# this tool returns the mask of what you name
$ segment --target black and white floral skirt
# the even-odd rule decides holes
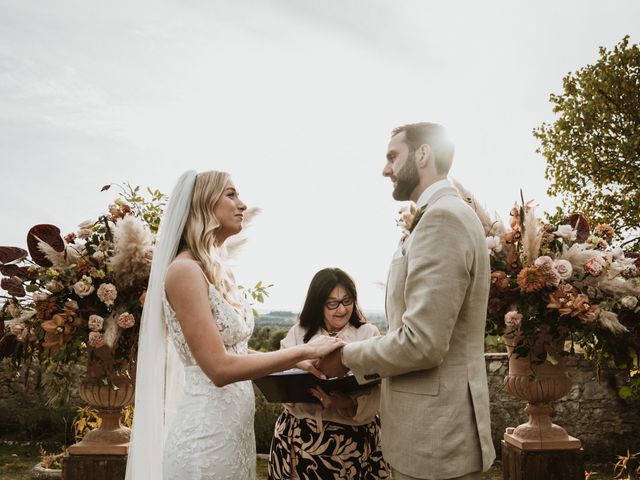
[[[286,410],[277,419],[269,457],[268,480],[287,480],[293,478],[304,480],[318,479],[322,480],[337,479],[377,480],[390,478],[390,469],[383,457],[380,446],[380,423],[378,415],[369,425],[353,426],[326,421],[318,429],[314,419],[298,419]]]

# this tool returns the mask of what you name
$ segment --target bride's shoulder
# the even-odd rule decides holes
[[[170,264],[165,275],[165,285],[168,287],[173,284],[186,282],[203,281],[204,277],[202,270],[198,262],[191,258],[184,256],[177,256]]]

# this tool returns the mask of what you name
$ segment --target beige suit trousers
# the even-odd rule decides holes
[[[403,474],[392,468],[392,480],[446,480],[444,479],[420,479]],[[481,480],[481,472],[475,472],[459,477],[452,478],[447,480]]]

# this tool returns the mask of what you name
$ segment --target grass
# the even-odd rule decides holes
[[[4,444],[0,444],[0,480],[30,480],[32,467],[39,462],[39,447],[35,445],[26,443],[15,443],[9,444],[8,442]],[[587,465],[587,471],[593,473],[588,480],[613,480],[613,469],[611,465]],[[257,471],[256,480],[267,480],[267,459],[259,457],[257,461]],[[482,480],[502,480],[502,472],[500,464],[496,464],[491,470],[483,474]]]
[[[25,444],[18,443],[9,445],[9,444],[0,445],[0,480],[29,480],[31,477],[31,470],[39,461],[39,451],[38,447],[32,444]]]

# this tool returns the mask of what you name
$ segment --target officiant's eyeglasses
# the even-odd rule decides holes
[[[351,306],[354,302],[354,301],[352,297],[345,297],[341,300],[335,300],[329,301],[325,303],[325,307],[330,310],[334,310],[338,308],[341,304],[346,307]]]

